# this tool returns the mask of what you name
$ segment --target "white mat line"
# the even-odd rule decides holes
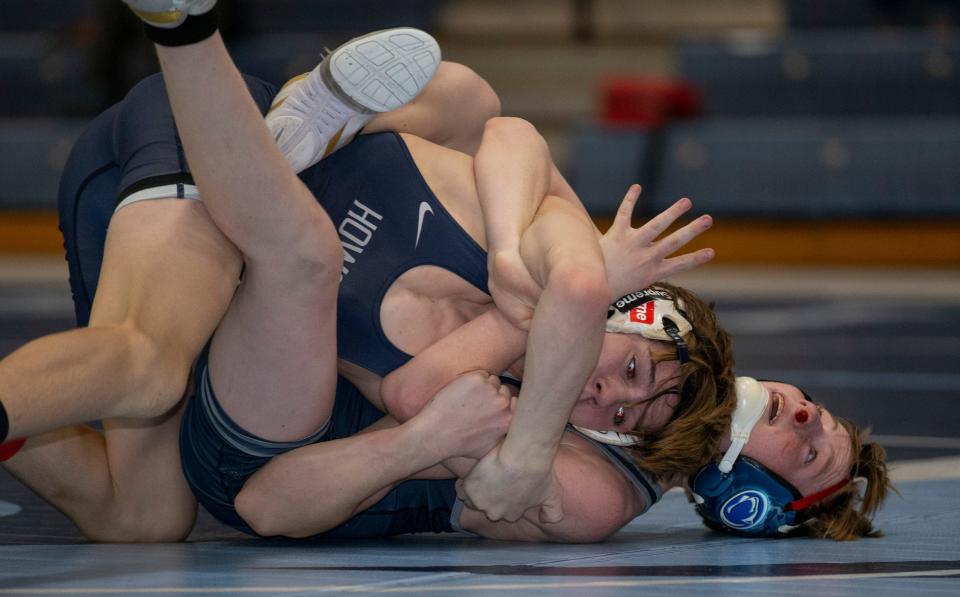
[[[960,478],[960,457],[945,457],[928,459],[903,461],[898,461],[891,463],[891,478],[895,482],[943,480],[951,480]]]
[[[427,585],[391,588],[380,588],[369,585],[339,585],[251,587],[198,587],[182,586],[176,587],[114,588],[110,587],[82,588],[69,588],[0,589],[0,594],[25,594],[48,595],[71,594],[182,594],[187,593],[210,594],[353,593],[372,592],[389,593],[463,592],[468,591],[533,591],[573,589],[620,588],[720,584],[727,585],[790,582],[811,582],[900,578],[943,577],[960,575],[960,569],[947,568],[940,570],[871,573],[770,576],[650,579],[585,581],[538,583],[491,583],[472,585]]]

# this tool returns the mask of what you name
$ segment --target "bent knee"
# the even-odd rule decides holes
[[[288,290],[308,287],[329,288],[331,284],[338,284],[343,264],[343,248],[336,229],[325,210],[317,204],[314,209],[305,210],[297,225],[291,228],[290,233],[271,246],[267,251],[257,256],[248,255],[247,266],[247,275],[266,276],[275,283],[283,283]]]
[[[484,135],[508,135],[512,136],[521,135],[539,138],[542,139],[537,129],[530,122],[518,117],[500,116],[489,119],[484,124]]]
[[[501,112],[501,105],[499,97],[490,85],[472,69],[457,63],[443,62],[438,73],[438,81],[433,101],[439,117],[433,121],[433,125],[440,128],[427,136],[430,140],[471,155],[475,154],[482,138],[485,123],[490,119],[499,116]]]
[[[443,78],[446,83],[457,89],[462,101],[458,103],[458,111],[466,109],[473,117],[472,119],[482,123],[501,114],[501,100],[490,84],[472,69],[462,64],[443,61],[441,65],[437,76]]]
[[[192,364],[196,356],[193,349],[180,339],[164,337],[149,333],[137,325],[128,322],[117,326],[111,326],[112,332],[107,340],[116,344],[112,349],[124,351],[123,366],[112,372],[116,385],[122,389],[120,401],[109,415],[113,417],[152,418],[162,416],[174,408],[185,394]]]

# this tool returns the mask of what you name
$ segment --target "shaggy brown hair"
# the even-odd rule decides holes
[[[837,495],[822,503],[811,506],[806,513],[810,518],[792,534],[844,541],[855,540],[866,537],[880,537],[883,533],[873,527],[872,518],[885,501],[890,490],[896,491],[889,479],[885,451],[878,443],[863,443],[870,431],[862,431],[851,421],[837,417],[837,421],[848,431],[851,439],[852,453],[855,457],[851,470],[851,481]],[[853,479],[861,478],[865,484],[862,495]]]
[[[654,401],[668,395],[681,395],[669,424],[654,432],[644,431],[644,419],[637,423],[633,433],[643,437],[644,442],[628,449],[639,467],[662,480],[678,474],[689,476],[711,461],[718,452],[722,437],[728,430],[735,404],[732,341],[728,333],[721,327],[712,305],[685,289],[666,283],[659,283],[655,286],[666,290],[672,294],[694,329],[684,337],[688,349],[690,360],[680,366],[679,377],[671,381],[669,389],[662,390],[647,400]],[[654,354],[655,362],[677,359],[676,349],[671,345],[663,342],[663,350]]]

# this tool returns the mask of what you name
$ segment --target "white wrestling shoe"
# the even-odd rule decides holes
[[[404,105],[416,97],[435,74],[441,59],[438,44],[428,33],[412,28],[396,28],[372,33],[352,40],[332,52],[311,72],[288,81],[278,93],[266,117],[267,125],[294,171],[301,172],[350,141],[376,113],[391,111]]]
[[[160,28],[168,29],[177,27],[190,15],[201,15],[211,10],[218,0],[123,0],[138,17],[149,25]]]

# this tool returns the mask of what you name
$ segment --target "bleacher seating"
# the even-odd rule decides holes
[[[243,71],[279,83],[314,66],[324,50],[358,33],[395,25],[419,26],[439,35],[447,58],[463,61],[489,80],[502,96],[505,113],[529,118],[544,132],[559,163],[566,168],[588,207],[597,213],[612,213],[630,182],[646,184],[645,197],[659,207],[682,195],[692,195],[704,210],[747,215],[844,215],[862,210],[875,215],[960,213],[946,190],[960,187],[950,158],[957,155],[960,117],[960,36],[900,30],[842,30],[878,23],[877,1],[863,0],[836,3],[825,0],[592,0],[588,1],[520,0],[506,4],[494,0],[234,0],[221,12],[232,54]],[[91,26],[109,5],[129,18],[123,7],[108,0],[32,0],[9,3],[0,22],[0,118],[1,171],[7,184],[0,205],[52,204],[57,161],[71,125],[37,117],[86,119],[105,106],[105,93],[93,78]],[[572,126],[602,114],[596,91],[609,75],[677,77],[702,92],[705,118],[670,122],[663,128]],[[704,39],[733,30],[750,31],[733,37]]]
[[[53,34],[38,32],[0,33],[0,78],[3,82],[0,94],[0,115],[32,116],[51,115],[69,116],[90,115],[100,104],[99,90],[90,81],[90,66],[86,52],[71,41]]]
[[[0,17],[0,32],[20,31],[54,31],[76,27],[85,20],[95,18],[97,0],[8,0],[3,3],[2,19]]]
[[[716,115],[857,115],[960,114],[960,36],[943,37],[921,32],[822,32],[792,33],[784,38],[730,38],[719,40],[686,42],[678,50],[679,75],[701,88],[706,113]]]
[[[404,0],[399,2],[387,0],[235,0],[238,24],[243,33],[251,36],[289,32],[302,33],[335,32],[358,33],[398,26],[412,26],[428,30],[432,29],[435,13],[442,0]]]
[[[570,180],[588,211],[594,214],[608,214],[613,213],[630,185],[639,182],[645,182],[650,178],[645,170],[651,153],[649,149],[651,137],[640,130],[622,127],[582,126],[574,136],[573,147],[573,162],[570,169]]]
[[[785,9],[790,28],[809,28],[813,29],[867,27],[877,23],[877,13],[876,0],[845,0],[838,2],[831,0],[785,0]]]
[[[5,118],[0,120],[0,170],[0,209],[56,209],[58,183],[61,171],[75,140],[85,124],[85,120],[63,119],[15,119]]]
[[[252,75],[271,82],[280,86],[291,77],[313,69],[321,60],[325,47],[335,47],[351,36],[342,34],[289,33],[280,35],[265,35],[239,40],[231,44],[231,53],[239,69],[246,74]]]
[[[781,38],[753,35],[683,42],[678,52],[679,76],[702,92],[705,117],[632,132],[597,125],[580,130],[574,143],[573,184],[598,214],[613,214],[625,182],[635,180],[647,186],[647,213],[662,209],[681,196],[691,196],[700,211],[748,217],[818,218],[928,216],[960,216],[960,167],[956,167],[960,144],[960,37],[936,35],[928,32],[815,31],[790,34]],[[637,155],[633,147],[644,147],[645,155]],[[630,144],[628,136],[644,137]]]
[[[680,195],[695,197],[702,211],[752,216],[806,217],[863,216],[889,217],[921,213],[929,215],[960,215],[957,191],[960,186],[960,168],[956,167],[960,146],[960,118],[927,119],[899,118],[844,120],[839,119],[715,119],[698,123],[681,124],[670,128],[656,197],[661,207]]]
[[[960,5],[954,0],[844,0],[839,2],[835,0],[784,0],[785,10],[790,29],[807,29],[885,27],[902,27],[917,28],[931,26],[956,25],[960,16]]]
[[[889,217],[915,214],[960,216],[960,202],[956,199],[960,181],[960,168],[955,167],[960,150],[960,118],[908,118],[858,119],[814,118],[717,118],[673,124],[659,134],[665,134],[662,153],[654,160],[661,168],[650,177],[657,183],[644,194],[652,210],[661,210],[683,195],[693,198],[699,211],[736,216],[822,218],[858,216]],[[639,164],[624,157],[622,148],[629,147],[624,131],[605,131],[598,128],[581,134],[577,140],[575,188],[585,197],[600,197],[591,204],[598,214],[613,214],[621,198],[606,184],[636,178]],[[647,132],[647,148],[652,137]]]
[[[715,34],[731,30],[771,31],[781,29],[784,19],[781,0],[684,0],[680,1],[648,0],[590,0],[597,39],[636,39],[652,36],[674,39],[680,36]]]

